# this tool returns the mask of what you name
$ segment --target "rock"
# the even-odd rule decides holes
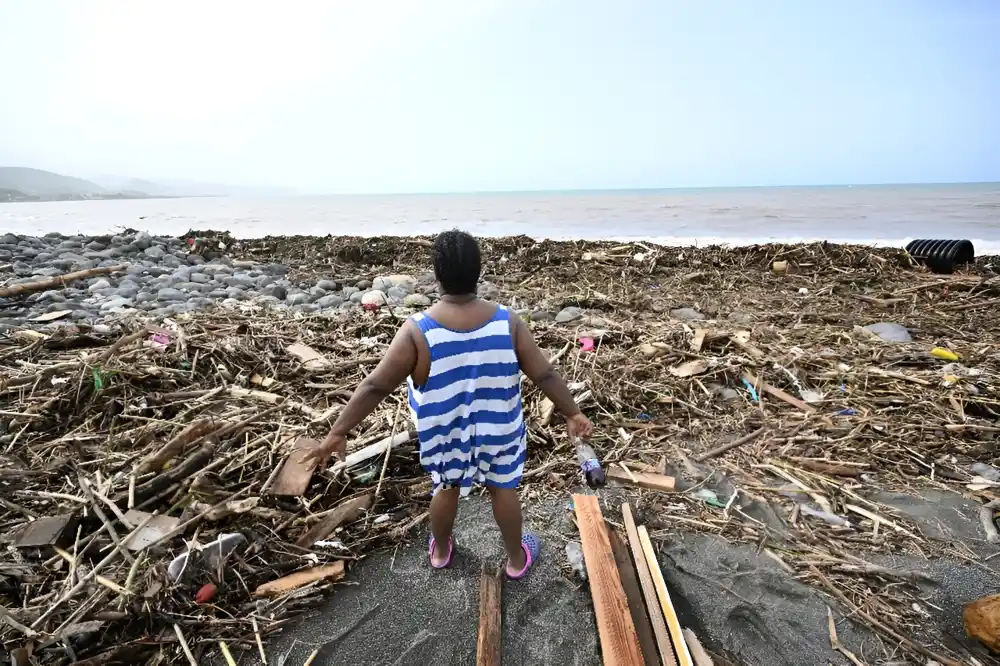
[[[197,266],[205,264],[205,259],[203,256],[196,254],[188,254],[185,260],[188,265]]]
[[[331,280],[321,280],[314,286],[327,292],[337,291],[341,288],[338,283]]]
[[[312,287],[308,293],[312,299],[318,299],[322,297],[327,295],[327,291],[318,287]]]
[[[105,289],[109,289],[111,286],[109,281],[105,279],[98,279],[89,286],[88,289],[91,293],[94,293]]]
[[[246,289],[254,288],[256,286],[254,279],[244,274],[237,274],[226,278],[222,281],[229,287],[236,287]]]
[[[406,296],[403,300],[404,306],[417,309],[427,307],[431,305],[431,299],[427,296],[423,294],[411,294]]]
[[[247,300],[247,295],[245,291],[237,287],[231,287],[226,290],[227,297],[238,301]]]
[[[131,307],[133,303],[132,300],[121,297],[117,297],[109,300],[100,306],[101,311],[107,311],[116,308],[120,308]]]
[[[137,294],[134,299],[136,303],[147,303],[151,302],[155,300],[155,296],[148,292],[142,291]]]
[[[287,295],[285,300],[288,305],[293,306],[300,306],[309,304],[310,300],[309,294],[302,292]]]
[[[670,316],[676,319],[687,321],[705,320],[706,316],[702,313],[692,308],[681,308],[677,309],[670,310]]]
[[[409,292],[404,288],[393,286],[388,289],[387,296],[392,303],[402,303],[405,298],[409,295]]]
[[[360,291],[357,287],[344,287],[342,291],[342,295],[345,300],[350,300],[354,294]]]
[[[161,264],[165,267],[173,269],[182,266],[181,260],[177,257],[173,255],[165,255],[161,261]]]
[[[207,294],[208,297],[214,299],[225,299],[229,298],[227,290],[216,289],[212,291]]]
[[[883,340],[890,342],[911,342],[912,338],[908,330],[904,327],[898,324],[890,322],[880,322],[868,325],[863,328],[875,334]]]
[[[730,321],[742,325],[750,325],[754,323],[755,317],[749,313],[738,311],[734,311],[729,314],[727,318]]]
[[[212,282],[212,278],[208,275],[203,273],[195,273],[191,275],[190,280],[192,282],[203,284],[207,284]]]
[[[363,299],[368,292],[364,291],[357,291],[352,293],[350,297],[350,301],[354,303],[361,304]]]
[[[61,290],[49,290],[40,294],[38,300],[41,302],[47,302],[62,303],[66,301],[66,297]]]
[[[550,311],[540,310],[535,310],[530,313],[528,317],[530,321],[537,322],[551,322],[556,320],[556,314]]]
[[[369,280],[364,279],[359,281],[355,284],[356,288],[363,291],[371,289],[373,286],[373,282]]]
[[[152,246],[152,237],[146,232],[139,232],[131,243],[138,251],[144,251]]]
[[[144,256],[145,256],[153,260],[158,260],[163,259],[166,254],[162,247],[154,245],[144,250]]]
[[[1,243],[15,245],[19,243],[20,239],[17,235],[10,233],[6,233],[0,240]]]
[[[332,294],[319,298],[315,303],[315,305],[322,309],[331,309],[340,307],[343,303],[343,299],[337,295]]]
[[[566,308],[565,308],[555,316],[555,322],[562,324],[569,323],[581,319],[584,315],[582,308],[571,306]]]
[[[265,287],[261,290],[261,294],[265,296],[270,296],[278,300],[286,300],[289,296],[287,288],[279,284],[272,284]],[[305,302],[308,302],[308,296]]]
[[[188,281],[189,282],[182,282],[177,284],[175,288],[185,291],[196,293],[204,293],[211,290],[211,286],[206,284]]]
[[[387,292],[392,288],[396,287],[406,291],[407,294],[413,292],[417,285],[416,279],[408,275],[392,275],[378,277],[374,280],[371,286],[376,290]]]
[[[177,289],[171,288],[162,288],[157,293],[157,300],[166,302],[175,301],[180,301],[185,299],[184,293]]]
[[[387,304],[387,295],[380,290],[373,289],[373,290],[363,293],[360,302],[363,305],[383,305]]]
[[[98,252],[107,249],[107,245],[96,240],[95,240],[83,245],[85,249]]]
[[[48,262],[52,260],[56,256],[51,253],[45,252],[39,252],[34,258],[35,263],[43,264]]]
[[[478,286],[477,293],[479,298],[492,301],[499,299],[500,295],[500,291],[497,286],[489,282],[484,282]]]

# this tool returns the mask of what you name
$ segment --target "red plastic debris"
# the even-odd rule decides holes
[[[217,595],[217,586],[212,583],[208,583],[201,587],[195,596],[195,602],[199,604],[203,604],[212,600]]]

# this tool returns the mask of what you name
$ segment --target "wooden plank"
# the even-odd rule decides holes
[[[662,611],[659,604],[655,585],[640,541],[636,524],[629,503],[624,503],[621,508],[628,541],[634,559],[636,571],[654,632],[654,637],[664,664],[677,665],[670,637]]]
[[[502,582],[500,569],[490,573],[484,565],[481,575],[480,596],[480,612],[476,660],[477,666],[500,666],[502,659],[501,627],[502,615]]]
[[[631,617],[598,502],[597,497],[592,495],[573,494],[572,498],[580,531],[585,563],[589,576],[603,658],[604,666],[643,666],[643,661],[634,624]]]
[[[628,549],[618,532],[607,525],[608,535],[630,611],[639,639],[640,645],[646,666],[660,666],[661,663],[651,623],[640,588],[635,567]]]
[[[325,580],[336,581],[343,578],[345,566],[342,560],[330,564],[303,570],[261,585],[254,592],[255,597],[267,597],[278,596],[288,593],[315,582]]]
[[[683,631],[675,611],[654,550],[645,526],[639,526],[637,530],[640,543],[655,586],[660,604],[670,635],[679,666],[695,666],[683,635]]]
[[[647,489],[656,490],[664,492],[674,492],[676,489],[676,478],[666,475],[635,471],[628,472],[615,465],[610,465],[606,471],[607,478],[623,483]]]
[[[373,497],[371,493],[346,500],[336,507],[316,525],[304,533],[296,542],[298,546],[305,548],[311,548],[315,543],[328,537],[342,524],[350,522],[358,518],[365,511],[371,507]]]
[[[815,411],[814,407],[778,388],[758,379],[748,372],[744,372],[742,377],[761,391],[765,392],[783,401],[804,411],[809,412]]]
[[[319,370],[329,366],[330,362],[325,356],[308,346],[301,343],[296,343],[286,347],[286,353],[301,361],[304,369],[309,370]]]
[[[307,489],[318,463],[315,459],[304,460],[307,454],[319,446],[319,441],[307,438],[297,438],[284,462],[276,479],[268,492],[272,495],[279,496],[302,496]]]

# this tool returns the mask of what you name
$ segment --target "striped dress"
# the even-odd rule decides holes
[[[421,463],[431,475],[434,489],[458,487],[462,496],[467,496],[475,482],[501,488],[517,488],[521,479],[526,450],[526,433],[522,412],[519,365],[513,345],[508,309],[497,305],[497,311],[487,323],[473,330],[461,332],[448,329],[423,312],[411,317],[422,333],[430,350],[430,369],[426,384],[417,387],[411,378],[408,383],[411,414],[419,436]]]

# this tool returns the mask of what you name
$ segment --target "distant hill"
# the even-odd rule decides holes
[[[141,193],[148,196],[161,197],[173,197],[186,195],[174,188],[143,179],[105,175],[100,175],[90,180],[109,192],[124,193]]]
[[[31,198],[59,198],[78,197],[82,198],[97,197],[109,193],[104,188],[90,181],[32,168],[20,167],[0,167],[0,190],[5,190],[19,192]]]

